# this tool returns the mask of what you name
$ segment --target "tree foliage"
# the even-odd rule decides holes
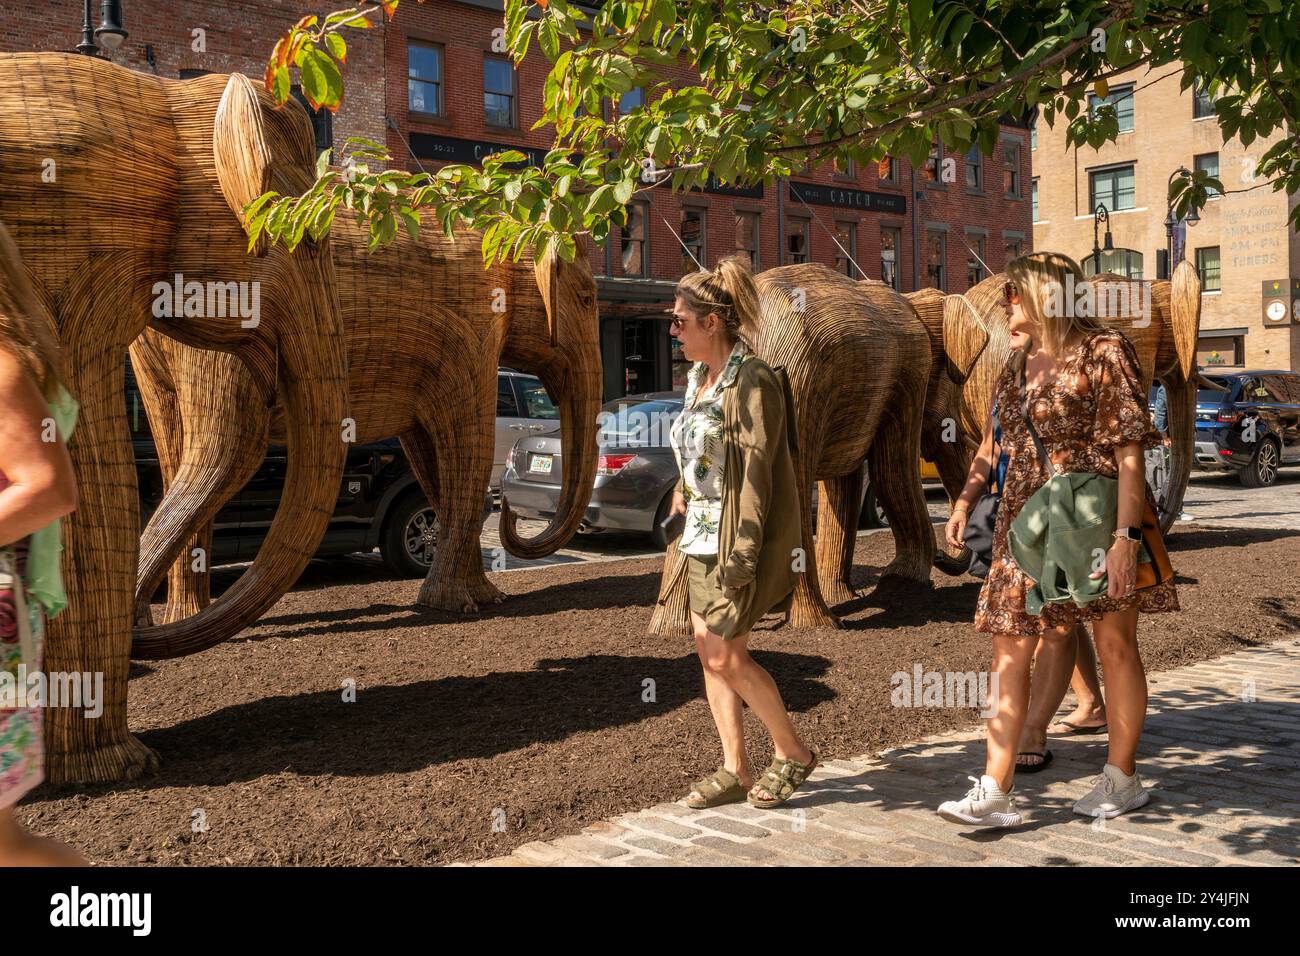
[[[304,233],[326,228],[340,205],[367,220],[376,244],[392,237],[399,221],[414,231],[426,208],[448,232],[458,220],[484,232],[483,253],[488,261],[554,242],[567,259],[581,234],[601,240],[625,221],[625,204],[637,193],[656,188],[691,189],[715,181],[744,186],[796,173],[807,164],[835,159],[869,163],[899,155],[921,165],[937,139],[948,151],[995,151],[1001,119],[1038,114],[1041,122],[1066,123],[1068,144],[1097,146],[1117,136],[1117,116],[1110,102],[1090,110],[1088,96],[1109,97],[1109,81],[1121,72],[1145,66],[1150,81],[1176,73],[1184,90],[1195,85],[1214,96],[1217,121],[1225,137],[1250,142],[1287,130],[1261,157],[1256,173],[1277,190],[1300,191],[1300,152],[1296,137],[1300,105],[1300,5],[1282,0],[1232,0],[1105,3],[1097,0],[796,0],[787,4],[741,0],[609,0],[593,10],[561,0],[506,0],[502,42],[516,63],[538,48],[550,63],[538,127],[553,127],[554,144],[539,166],[525,165],[521,153],[492,156],[480,167],[450,165],[431,175],[373,171],[344,155],[343,168],[321,165],[320,178],[308,197],[262,197],[255,222],[275,239],[294,245]],[[278,43],[267,72],[267,87],[283,102],[293,66],[311,103],[336,110],[343,96],[344,32],[396,11],[397,0],[377,7],[363,6],[301,21]],[[1199,172],[1173,180],[1169,194],[1179,215],[1202,204],[1220,182]],[[644,91],[644,104],[625,113],[605,107],[636,87]],[[361,144],[361,159],[382,163],[388,160],[379,144]]]

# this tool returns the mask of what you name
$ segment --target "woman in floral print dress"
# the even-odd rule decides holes
[[[1039,455],[1023,416],[1020,384],[1023,373],[1030,416],[1051,461],[1052,473],[1092,472],[1119,480],[1118,529],[1139,526],[1145,500],[1154,505],[1151,489],[1146,486],[1143,451],[1160,443],[1141,390],[1137,354],[1123,334],[1092,314],[1076,314],[1068,292],[1087,285],[1079,266],[1065,256],[1040,252],[1009,262],[1005,307],[1009,315],[1012,354],[994,389],[1009,464],[1001,504],[995,524],[992,565],[979,594],[975,619],[976,630],[992,634],[999,697],[996,715],[989,720],[987,770],[963,800],[945,803],[939,813],[949,820],[976,825],[1013,826],[1021,821],[1010,800],[1017,750],[1029,703],[1031,660],[1039,640],[1070,642],[1076,623],[1090,622],[1106,677],[1109,724],[1109,759],[1090,792],[1073,807],[1080,815],[1112,817],[1145,804],[1147,795],[1136,775],[1136,751],[1146,708],[1146,683],[1136,636],[1138,614],[1179,610],[1174,581],[1135,591],[1137,544],[1118,531],[1100,572],[1108,577],[1107,595],[1080,608],[1069,602],[1047,604],[1039,617],[1025,612],[1025,599],[1032,582],[1015,563],[1008,548],[1008,531],[1025,503],[1052,475]],[[991,420],[947,529],[947,541],[960,543],[968,510],[983,491],[991,447]],[[1034,690],[1061,700],[1065,685]],[[1067,681],[1071,667],[1058,669]]]
[[[20,674],[30,675],[40,671],[45,620],[40,599],[27,588],[30,537],[73,510],[76,500],[75,480],[63,437],[50,423],[57,419],[50,404],[72,403],[61,383],[59,347],[51,330],[22,306],[30,300],[30,290],[16,288],[14,273],[0,270],[0,583],[0,675],[9,691],[15,693]],[[63,866],[85,864],[79,854],[63,844],[31,834],[15,818],[14,805],[43,779],[44,761],[42,709],[19,700],[0,700],[0,866],[31,865]]]

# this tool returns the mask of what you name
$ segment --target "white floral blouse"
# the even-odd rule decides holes
[[[701,392],[701,386],[709,371],[708,364],[696,362],[689,373],[683,412],[674,423],[670,433],[670,441],[683,476],[687,503],[686,524],[678,547],[685,554],[708,555],[717,554],[724,466],[723,435],[723,408],[724,390],[733,384],[741,364],[754,354],[742,341],[737,341],[720,376],[713,386]]]

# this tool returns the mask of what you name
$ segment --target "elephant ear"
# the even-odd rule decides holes
[[[1199,329],[1201,306],[1201,283],[1195,267],[1186,260],[1182,260],[1175,269],[1171,280],[1170,297],[1171,322],[1175,349],[1184,378],[1191,379],[1195,371],[1195,352]]]
[[[944,350],[948,360],[948,374],[955,383],[963,384],[974,366],[976,361],[989,342],[989,333],[987,327],[969,300],[962,294],[951,294],[944,297],[943,312],[943,332]]]
[[[247,231],[247,224],[243,212],[247,204],[271,189],[274,156],[270,146],[265,115],[254,86],[246,76],[236,73],[230,76],[215,115],[213,141],[215,168],[222,193],[229,207]],[[259,237],[252,250],[256,256],[265,255],[268,247],[267,239],[264,233]]]

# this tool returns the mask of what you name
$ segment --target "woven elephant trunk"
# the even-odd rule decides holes
[[[463,230],[450,240],[430,231],[413,241],[403,233],[390,248],[368,252],[368,234],[350,219],[339,219],[331,234],[347,350],[350,406],[361,444],[399,435],[423,491],[439,517],[438,547],[417,599],[419,604],[455,612],[471,612],[504,596],[485,576],[479,541],[483,496],[493,469],[498,362],[538,374],[560,407],[566,448],[563,484],[580,521],[594,482],[596,463],[595,435],[581,434],[585,422],[597,423],[601,380],[595,283],[583,252],[571,264],[550,256],[483,268],[479,235]],[[167,480],[166,494],[145,530],[136,598],[142,612],[171,565],[166,620],[180,620],[208,603],[209,579],[191,570],[189,554],[211,536],[210,520],[255,472],[270,441],[282,437],[283,411],[245,419],[243,431],[216,427],[238,407],[239,394],[252,387],[252,374],[237,358],[170,343],[160,350],[151,332],[131,346],[149,417],[166,422],[182,436],[180,454],[159,454]],[[569,539],[578,522],[563,510],[542,542],[503,538],[505,546],[547,553]],[[188,437],[194,431],[219,445],[200,456]],[[137,645],[136,654],[148,657],[150,648]]]
[[[134,776],[156,764],[157,756],[127,732],[127,673],[131,643],[139,518],[134,462],[122,397],[125,353],[147,324],[194,346],[238,354],[253,372],[254,383],[244,400],[265,402],[277,387],[287,396],[295,471],[273,530],[278,559],[255,562],[238,589],[174,630],[145,632],[146,638],[172,646],[234,634],[262,614],[298,574],[323,532],[346,450],[338,435],[346,411],[341,326],[327,248],[308,247],[293,255],[262,243],[250,253],[241,215],[244,204],[269,189],[300,192],[313,181],[314,143],[307,114],[295,102],[278,110],[268,95],[239,74],[175,81],[130,71],[96,58],[61,54],[0,55],[0,167],[28,172],[0,177],[0,220],[9,226],[37,297],[56,325],[82,415],[69,446],[79,486],[79,507],[67,524],[63,569],[71,606],[49,628],[47,670],[103,674],[103,714],[89,721],[80,707],[53,708],[46,714],[47,776],[54,783],[106,781]]]
[[[863,463],[889,520],[896,547],[895,558],[881,573],[881,584],[929,587],[936,542],[919,480],[920,437],[932,364],[930,338],[914,307],[904,298],[881,283],[857,282],[818,264],[801,264],[770,269],[756,276],[762,309],[762,328],[753,349],[769,366],[786,368],[793,396],[798,438],[795,460],[805,567],[797,579],[789,621],[796,627],[838,627],[838,622],[828,605],[852,598],[849,574],[861,500]],[[667,573],[674,565],[675,545],[668,555],[658,603],[650,627],[655,634],[690,634],[684,578],[674,588]],[[814,539],[812,517],[812,491],[818,481],[822,490]]]

